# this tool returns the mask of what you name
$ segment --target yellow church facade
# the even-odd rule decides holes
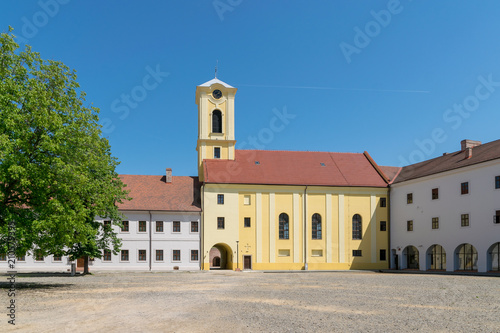
[[[385,269],[389,268],[389,234],[388,179],[368,154],[253,150],[235,150],[234,103],[236,89],[219,80],[215,79],[197,87],[196,96],[199,115],[197,151],[202,204],[201,242],[201,269],[208,270],[212,268],[265,270],[320,270]]]

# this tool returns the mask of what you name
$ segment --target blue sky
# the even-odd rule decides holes
[[[286,1],[241,0],[169,1],[87,1],[63,0],[13,1],[0,3],[1,30],[6,31],[11,24],[20,44],[27,43],[45,59],[59,60],[77,71],[79,84],[87,94],[87,102],[101,109],[100,117],[106,126],[104,136],[108,137],[114,154],[121,162],[117,172],[124,174],[163,174],[166,167],[172,167],[174,175],[196,175],[197,107],[195,103],[195,87],[213,78],[215,64],[218,59],[218,78],[239,89],[236,98],[236,140],[251,147],[273,150],[299,150],[345,152],[369,152],[379,165],[401,165],[439,156],[460,149],[460,139],[471,139],[487,142],[499,139],[500,111],[500,42],[500,2],[496,1]],[[277,113],[294,115],[280,132],[270,132],[270,122]],[[132,96],[127,103],[123,99],[124,95]]]

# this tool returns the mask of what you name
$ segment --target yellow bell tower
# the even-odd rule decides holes
[[[223,82],[216,78],[196,87],[196,103],[198,106],[198,139],[197,143],[198,161],[198,174],[200,181],[204,181],[203,168],[203,159],[217,159],[234,160],[235,154],[234,113],[234,100],[237,89]]]

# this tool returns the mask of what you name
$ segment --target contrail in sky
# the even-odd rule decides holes
[[[355,91],[378,92],[387,92],[408,93],[430,93],[430,91],[424,90],[407,90],[385,89],[370,89],[348,88],[326,87],[301,86],[289,86],[267,85],[258,85],[238,84],[237,86],[253,87],[268,88],[277,88],[298,89],[302,89],[325,90],[332,90]]]

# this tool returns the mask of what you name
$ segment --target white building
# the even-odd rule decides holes
[[[113,227],[122,241],[121,251],[116,256],[110,252],[104,253],[102,259],[95,258],[89,262],[90,271],[97,270],[200,270],[200,236],[201,228],[200,221],[201,211],[199,191],[199,185],[197,177],[172,177],[171,170],[167,169],[166,176],[120,175],[121,179],[126,185],[132,200],[125,202],[119,206],[120,211],[127,217],[123,228]],[[47,257],[27,255],[16,260],[16,271],[68,271],[71,263],[68,257],[55,257],[51,255]],[[83,259],[78,259],[77,264],[77,270],[83,270]],[[100,217],[95,220],[105,222]],[[5,262],[5,255],[0,260]]]
[[[450,153],[434,159],[401,168],[391,186],[390,194],[391,224],[390,230],[391,240],[391,268],[406,269],[460,271],[474,271],[483,272],[500,270],[500,140],[484,144],[476,141],[464,140],[460,151]]]

